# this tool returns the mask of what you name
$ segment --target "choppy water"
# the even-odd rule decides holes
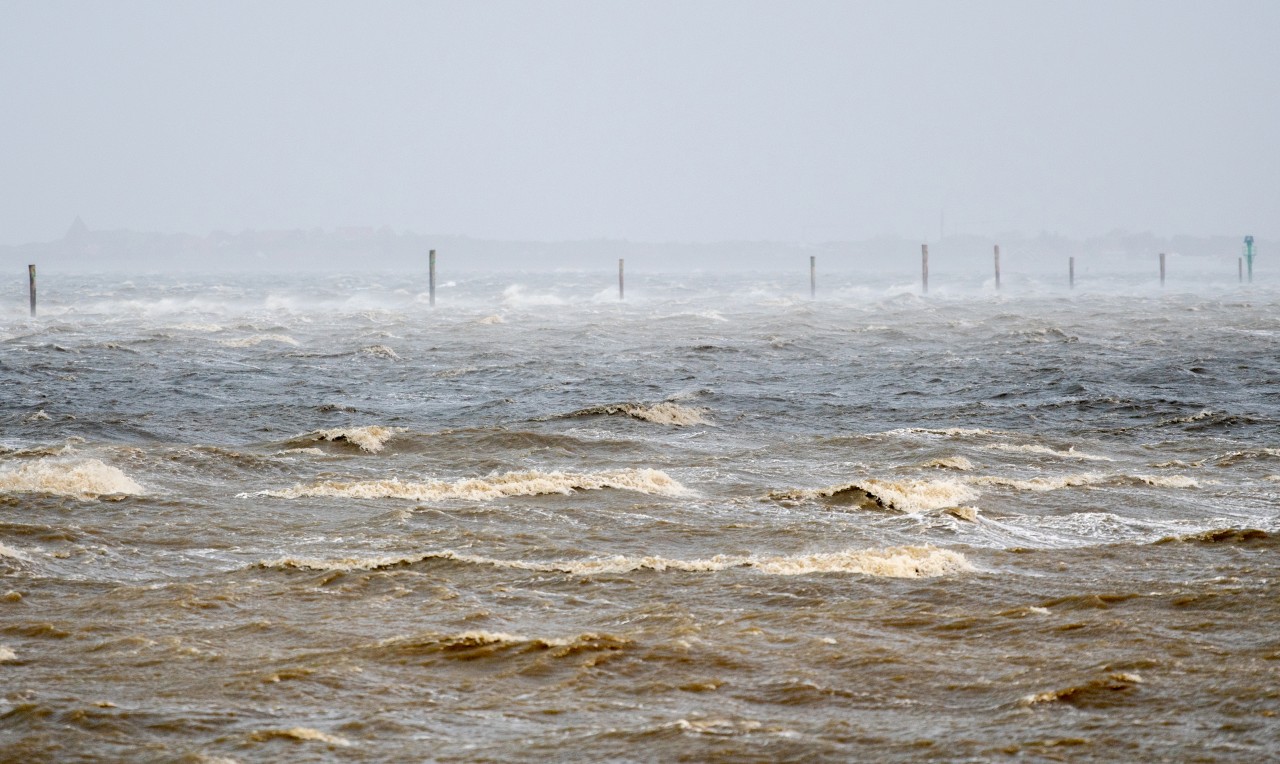
[[[442,287],[436,311],[403,276],[108,280],[43,275],[42,317],[29,322],[22,293],[6,299],[0,331],[0,758],[7,761],[774,760],[1260,760],[1280,757],[1280,521],[1280,289],[1209,281],[1161,290],[1135,275],[1071,292],[1037,283],[937,285],[925,300],[907,283],[839,276],[811,303],[802,276],[632,276],[626,305],[618,305],[607,273],[460,277]]]

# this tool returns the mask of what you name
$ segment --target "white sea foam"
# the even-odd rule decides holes
[[[37,421],[48,421],[52,418],[42,409],[25,416],[23,420],[26,423],[33,423]]]
[[[15,559],[23,561],[30,562],[30,557],[22,551],[15,549],[0,542],[0,557]]]
[[[504,319],[499,315],[494,314],[478,319],[475,323],[483,325],[496,325],[505,323]]]
[[[404,431],[404,428],[387,427],[372,425],[369,426],[336,428],[316,431],[307,436],[315,440],[323,440],[332,442],[339,441],[349,442],[370,453],[378,453],[384,448],[385,444],[397,434]]]
[[[322,449],[311,447],[303,448],[291,448],[282,450],[277,452],[278,455],[296,455],[319,456],[325,456],[326,454]]]
[[[985,449],[1017,453],[1023,453],[1050,456],[1063,459],[1072,459],[1096,461],[1114,461],[1114,459],[1105,456],[1093,455],[1076,451],[1073,446],[1063,451],[1056,450],[1046,446],[1035,444],[1019,444],[995,443],[984,446]]]
[[[280,334],[260,334],[244,338],[234,339],[218,340],[218,344],[228,347],[247,347],[256,346],[265,342],[272,342],[285,344],[295,346],[299,345],[298,341],[288,335]]]
[[[540,472],[532,470],[503,473],[451,482],[436,480],[423,483],[403,482],[397,479],[347,482],[327,481],[276,491],[267,491],[260,494],[281,498],[322,497],[337,497],[370,499],[391,498],[418,501],[466,500],[484,501],[507,497],[573,493],[582,490],[617,489],[669,496],[689,495],[689,491],[664,472],[652,469],[622,469],[595,473]]]
[[[0,493],[37,493],[82,498],[93,498],[110,495],[141,495],[144,491],[137,483],[116,467],[110,466],[97,459],[71,461],[60,459],[41,459],[12,469],[0,470]]]
[[[10,648],[0,644],[0,662],[13,661],[17,659],[16,653]]]
[[[327,571],[350,571],[383,569],[435,559],[529,571],[590,576],[628,573],[641,570],[699,573],[715,572],[735,568],[750,568],[769,575],[799,575],[815,573],[847,573],[881,577],[910,578],[935,577],[973,571],[973,567],[960,552],[928,546],[908,546],[883,549],[855,549],[806,555],[764,556],[736,555],[716,555],[706,559],[683,560],[652,556],[627,556],[538,562],[521,560],[502,560],[446,550],[418,555],[355,557],[332,559],[289,557],[262,561],[258,565],[270,568]]]

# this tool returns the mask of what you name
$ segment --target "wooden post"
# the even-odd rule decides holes
[[[1166,255],[1162,251],[1159,256],[1160,283],[1162,287],[1165,285],[1166,275]]]
[[[36,273],[36,265],[31,263],[28,267],[29,271],[29,288],[30,316],[34,318],[37,314],[37,296]]]
[[[810,255],[810,275],[811,299],[816,299],[816,256]]]
[[[1074,289],[1074,256],[1069,257],[1069,288]]]
[[[926,295],[928,291],[928,248],[927,244],[922,244],[922,290]]]
[[[1244,263],[1243,258],[1238,258],[1238,262],[1239,282],[1242,283],[1244,282]]]
[[[435,307],[436,285],[436,252],[433,248],[429,253],[429,303],[431,307]]]
[[[620,301],[624,300],[624,259],[619,257],[618,266],[618,292]]]
[[[999,245],[994,245],[994,263],[995,287],[997,291],[1000,289],[1001,280],[1000,261],[1000,249]]]

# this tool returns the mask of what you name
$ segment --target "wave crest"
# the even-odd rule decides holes
[[[1016,453],[1021,453],[1050,456],[1057,458],[1093,461],[1115,461],[1107,456],[1094,455],[1076,451],[1073,445],[1065,450],[1061,451],[1045,446],[1036,444],[1021,444],[995,443],[984,446],[985,449]]]
[[[1026,696],[1021,699],[1022,705],[1034,705],[1053,702],[1061,702],[1076,706],[1093,708],[1109,706],[1120,700],[1119,696],[1144,682],[1139,675],[1128,673],[1112,673],[1103,678],[1095,679],[1080,685]]]
[[[384,449],[386,443],[399,433],[404,432],[404,428],[386,427],[375,425],[369,426],[337,428],[315,431],[305,436],[314,441],[347,442],[357,446],[362,450],[371,453],[377,453]]]
[[[716,572],[734,568],[750,568],[769,575],[801,575],[815,573],[845,573],[894,578],[924,578],[951,575],[976,570],[965,556],[958,552],[926,545],[870,549],[855,549],[804,555],[751,556],[747,555],[716,555],[705,559],[683,560],[652,556],[616,556],[590,559],[550,561],[502,560],[444,550],[416,555],[394,556],[354,557],[332,560],[290,557],[261,561],[258,565],[265,568],[342,572],[392,569],[430,560],[440,560],[537,572],[590,576],[628,573],[638,571],[701,573]]]
[[[835,503],[854,503],[867,507],[876,507],[907,512],[920,512],[951,507],[976,499],[978,494],[963,482],[956,480],[912,480],[892,481],[872,478],[853,483],[830,486],[818,489],[798,489],[770,492],[766,498],[782,501],[796,501],[829,500]]]
[[[290,336],[282,334],[261,334],[243,338],[218,340],[218,344],[228,347],[249,347],[256,346],[265,342],[272,342],[296,346],[300,343]]]
[[[252,733],[251,738],[256,742],[263,742],[275,739],[287,739],[302,742],[312,741],[325,743],[331,746],[346,747],[351,745],[350,741],[337,736],[328,734],[312,728],[302,727],[292,727],[294,728],[258,730]]]
[[[681,484],[660,470],[645,468],[607,471],[596,473],[577,473],[526,471],[511,472],[455,481],[402,482],[397,479],[349,482],[327,481],[276,491],[266,491],[259,494],[280,498],[327,497],[365,498],[371,499],[390,498],[418,501],[438,501],[454,499],[484,501],[507,497],[573,493],[582,490],[617,489],[669,496],[682,496],[690,493]]]
[[[571,418],[593,416],[626,416],[653,423],[675,426],[707,425],[712,423],[706,418],[706,410],[677,404],[669,401],[650,405],[630,403],[609,404],[582,409],[566,414],[563,418]]]
[[[430,634],[395,637],[379,642],[377,646],[381,650],[392,649],[402,652],[443,654],[448,656],[469,659],[514,653],[546,653],[554,657],[566,657],[577,653],[620,650],[631,644],[631,640],[607,634],[588,632],[566,637],[554,638],[532,637],[516,634],[476,630],[455,634]]]

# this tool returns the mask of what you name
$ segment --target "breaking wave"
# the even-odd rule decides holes
[[[1273,537],[1267,532],[1259,529],[1244,528],[1215,529],[1186,535],[1165,537],[1153,543],[1160,545],[1180,543],[1214,544],[1225,543],[1246,543],[1270,541]]]
[[[378,358],[383,358],[391,360],[401,360],[401,356],[394,350],[388,346],[380,344],[362,348],[360,352],[365,355]]]
[[[1143,681],[1139,675],[1128,673],[1111,673],[1105,677],[1093,680],[1080,685],[1026,696],[1021,699],[1022,705],[1033,705],[1058,702],[1083,707],[1099,707],[1111,705],[1118,700],[1120,695],[1132,689]]]
[[[562,415],[561,419],[592,416],[626,416],[653,423],[676,426],[686,426],[711,423],[706,417],[706,409],[684,406],[669,401],[650,405],[630,403],[611,404],[586,408]]]
[[[25,553],[1,543],[0,544],[0,558],[5,558],[14,559],[26,562],[30,562],[30,558]]]
[[[588,632],[567,637],[555,638],[530,637],[517,634],[477,630],[454,634],[431,634],[400,636],[380,641],[376,646],[380,651],[391,650],[416,653],[436,653],[469,659],[515,653],[544,653],[556,657],[566,657],[577,653],[620,650],[631,644],[631,640],[607,634]]]
[[[320,742],[333,746],[346,747],[351,745],[350,741],[340,737],[328,734],[312,728],[302,727],[292,727],[294,728],[258,730],[252,733],[251,738],[257,742],[263,742],[275,739],[288,739],[301,742],[313,741]]]
[[[1158,476],[1150,475],[1109,475],[1097,473],[1078,473],[1067,475],[1023,479],[998,476],[978,476],[967,478],[970,483],[976,485],[1011,488],[1017,490],[1042,492],[1074,487],[1128,485],[1143,484],[1155,487],[1180,488],[1199,488],[1199,483],[1194,479],[1179,475]]]
[[[751,568],[770,575],[800,575],[814,573],[852,573],[876,577],[915,578],[936,577],[974,571],[973,567],[962,553],[930,546],[906,546],[881,549],[864,549],[802,555],[767,556],[719,555],[704,559],[682,560],[651,556],[616,556],[603,558],[538,562],[519,560],[501,560],[446,550],[416,555],[398,556],[356,557],[333,560],[291,557],[259,562],[259,566],[266,568],[345,572],[396,568],[430,560],[442,560],[538,572],[578,575],[621,574],[640,570],[688,572],[715,572],[735,568]]]
[[[880,435],[900,436],[905,435],[927,435],[957,438],[995,435],[1002,434],[997,431],[981,428],[901,428],[872,434],[873,436]]]
[[[836,503],[850,503],[868,507],[876,507],[907,512],[921,512],[952,507],[977,498],[978,493],[959,480],[913,480],[893,481],[877,479],[866,479],[858,482],[831,486],[818,489],[798,489],[769,492],[767,499],[791,502],[826,500]]]
[[[1243,462],[1280,458],[1280,448],[1260,448],[1227,453],[1216,459],[1216,465],[1222,467],[1233,466],[1238,463]]]
[[[295,346],[299,345],[298,341],[288,335],[278,334],[261,334],[237,339],[233,339],[217,340],[218,344],[228,347],[247,347],[256,346],[265,342],[271,342],[285,344]]]
[[[280,498],[323,497],[339,497],[368,499],[391,498],[419,501],[437,501],[454,499],[483,501],[506,497],[572,493],[582,490],[617,489],[669,496],[689,495],[689,491],[663,471],[645,468],[607,471],[596,473],[577,473],[526,471],[511,472],[455,481],[403,482],[397,479],[347,482],[327,481],[275,491],[266,491],[258,494]]]
[[[965,457],[961,456],[948,456],[931,460],[922,466],[933,468],[948,469],[960,471],[972,471],[975,467],[973,462]]]
[[[302,437],[314,441],[347,442],[357,446],[362,450],[371,453],[377,453],[384,449],[386,443],[399,433],[404,432],[404,428],[386,427],[375,425],[369,426],[337,428],[316,431]]]
[[[1114,459],[1105,456],[1093,455],[1076,451],[1074,447],[1070,447],[1063,451],[1058,451],[1046,446],[1034,444],[1019,445],[1003,443],[995,443],[984,446],[985,449],[1017,453],[1022,453],[1051,456],[1057,458],[1096,461],[1114,461]]]
[[[37,493],[86,499],[117,495],[140,495],[144,493],[142,487],[120,470],[95,459],[72,461],[42,459],[13,469],[0,471],[0,493]]]

